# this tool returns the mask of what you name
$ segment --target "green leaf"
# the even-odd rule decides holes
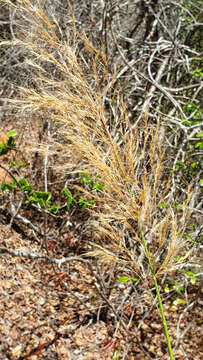
[[[169,206],[169,204],[164,203],[160,203],[159,202],[158,207],[163,208],[165,208]]]
[[[191,144],[187,144],[186,149],[187,150],[191,151],[192,149],[193,151],[193,146]]]
[[[183,206],[181,205],[177,205],[176,208],[178,210],[183,210]]]
[[[193,102],[189,102],[182,108],[185,110],[190,113],[190,112],[194,112],[197,108],[196,104],[192,103]]]
[[[23,178],[18,181],[21,186],[21,190],[25,192],[28,192],[30,196],[34,191],[31,186],[27,180],[28,179]]]
[[[72,194],[69,189],[65,188],[64,187],[61,191],[61,195],[65,197],[66,199],[66,211],[69,211],[70,209],[70,205],[75,201],[72,195]]]
[[[91,182],[92,180],[88,174],[84,172],[82,172],[79,174],[80,178],[80,183],[83,184],[87,184]]]
[[[40,198],[38,201],[38,202],[43,210],[44,209],[46,208],[46,201],[45,203],[44,199]]]
[[[19,166],[21,168],[26,168],[27,166],[27,164],[25,163],[20,163],[16,165]]]
[[[27,179],[23,178],[19,180],[19,184],[23,186],[29,186],[29,181],[28,183]]]
[[[84,209],[90,208],[94,207],[96,203],[95,202],[94,200],[90,200],[88,201],[85,197],[81,197],[77,202],[77,203],[79,206],[80,207]]]
[[[193,224],[189,224],[190,231],[191,230],[195,231],[193,230],[195,230],[195,225]]]
[[[94,207],[95,207],[96,203],[95,200],[89,200],[88,203],[88,208],[90,208],[90,209]]]
[[[197,167],[197,163],[195,162],[194,162],[190,164],[191,169],[192,168],[196,168]]]
[[[192,271],[186,271],[186,273],[190,278],[190,283],[193,285],[195,285],[197,281],[197,277],[195,275]]]
[[[96,301],[97,299],[97,294],[95,293],[92,294],[93,301]]]
[[[182,160],[178,160],[176,164],[179,166],[180,166],[184,169],[188,168],[187,167],[183,161]]]
[[[186,232],[184,232],[184,237],[188,240],[193,241],[192,237]]]
[[[167,293],[171,292],[170,291],[169,285],[167,284],[165,285],[164,286],[164,291]]]
[[[113,359],[112,357],[113,360],[118,360],[120,356],[119,355],[119,351],[116,349],[113,355]]]
[[[8,190],[13,191],[17,190],[17,186],[16,185],[11,183],[11,184],[6,183],[2,183],[1,186],[1,188],[3,191]]]
[[[186,271],[185,273],[190,276],[193,276],[195,274],[191,271]]]
[[[65,188],[64,187],[61,191],[61,195],[67,198],[68,200],[68,198],[72,198],[72,194],[69,189]]]
[[[191,276],[190,279],[190,283],[193,285],[195,285],[197,281],[197,278],[195,276]]]
[[[94,182],[92,185],[92,190],[96,191],[96,192],[104,190],[103,189],[103,185],[102,184],[98,182]]]
[[[18,164],[14,161],[10,161],[8,162],[9,164],[10,165],[14,167],[18,166],[16,165]]]
[[[9,138],[7,142],[7,146],[10,150],[11,149],[14,147],[16,143],[15,144],[15,139],[13,137],[9,137]]]
[[[131,280],[132,279],[127,276],[122,276],[124,277],[120,277],[118,281],[119,283],[119,284],[127,282]]]
[[[17,134],[16,130],[14,130],[10,131],[7,135],[9,137],[13,137],[17,135]]]
[[[174,290],[179,294],[184,291],[184,287],[180,285],[174,284],[172,287],[173,291]]]
[[[26,163],[17,163],[14,161],[10,161],[8,162],[11,166],[16,167],[17,166],[21,168],[25,168],[27,166]]]
[[[179,298],[177,298],[177,299],[173,301],[173,305],[178,306],[176,305],[184,304],[187,302],[183,299]]]
[[[201,151],[203,148],[203,141],[201,141],[195,144],[195,148],[199,148]]]
[[[51,205],[48,209],[49,212],[55,214],[57,214],[59,210],[61,207],[60,205]]]
[[[7,147],[7,143],[4,143],[0,144],[0,155],[2,155],[6,154],[9,150]]]
[[[32,195],[28,197],[30,198],[24,202],[26,203],[24,204],[37,204],[38,203],[38,199],[34,196]]]
[[[201,132],[196,134],[197,139],[198,138],[203,137],[203,131]]]
[[[174,261],[178,261],[182,259],[182,256],[175,256],[173,257]]]
[[[53,195],[49,192],[35,191],[35,194],[38,199],[42,199],[47,202],[49,202],[52,196]]]
[[[81,197],[77,202],[78,205],[82,208],[87,208],[87,201],[85,197]]]
[[[182,124],[185,126],[191,126],[192,124],[192,122],[187,120],[183,120],[185,121],[182,121]]]

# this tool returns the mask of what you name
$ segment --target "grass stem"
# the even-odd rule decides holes
[[[158,284],[156,276],[154,270],[151,260],[148,248],[147,247],[147,246],[142,228],[142,227],[139,223],[139,229],[141,237],[145,252],[149,265],[150,269],[153,279],[155,287],[158,300],[161,317],[164,328],[166,338],[167,342],[168,349],[169,355],[171,360],[174,360],[171,344],[170,338],[169,334],[166,320],[164,312],[163,304],[162,302]]]

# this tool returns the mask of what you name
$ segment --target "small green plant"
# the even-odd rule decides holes
[[[34,190],[32,186],[26,178],[16,179],[13,176],[10,183],[6,182],[1,184],[1,190],[4,191],[8,190],[13,192],[18,191],[24,192],[27,196],[25,203],[27,205],[39,205],[42,209],[46,209],[50,213],[56,214],[65,206],[58,204],[53,204],[51,200],[52,196],[51,192],[38,191]],[[74,194],[67,188],[63,188],[60,193],[62,197],[65,197],[66,201],[65,210],[69,213],[71,206],[77,206],[84,209],[90,209],[96,206],[95,200],[90,200],[85,197],[78,191]],[[80,181],[82,185],[90,184],[90,189],[95,192],[102,191],[103,187],[101,183],[96,181],[92,180],[87,173],[82,172],[80,175]],[[15,145],[15,141],[14,137],[17,133],[15,131],[11,131],[8,135],[8,141],[1,144],[0,147],[0,154],[2,155],[13,149]],[[26,164],[19,164],[13,161],[10,161],[9,164],[13,167],[17,166],[22,168],[26,166]]]
[[[185,300],[183,299],[182,298],[182,294],[183,294],[185,289],[183,285],[167,283],[168,284],[164,284],[164,289],[165,293],[175,292],[176,296],[174,300],[173,301],[172,305],[170,309],[173,311],[176,311],[178,309],[178,305],[185,304]]]
[[[84,197],[80,197],[78,201],[77,202],[77,203],[79,206],[80,207],[84,209],[90,208],[89,209],[95,206],[96,204],[97,203],[93,200],[89,200],[89,201]]]
[[[16,191],[18,189],[17,184],[15,181],[15,179],[14,181],[12,178],[11,183],[2,183],[1,186],[1,190],[3,191],[7,190],[12,191]]]
[[[112,359],[114,360],[118,360],[120,356],[119,354],[119,350],[116,349],[114,352]]]
[[[38,191],[34,190],[32,186],[26,178],[16,179],[13,176],[10,183],[6,182],[1,184],[1,191],[20,191],[26,193],[27,197],[25,201],[26,206],[31,204],[40,205],[41,209],[46,209],[48,212],[56,214],[61,209],[65,206],[57,204],[53,204],[51,200],[52,196],[51,192]],[[90,200],[85,197],[81,195],[81,192],[77,192],[73,195],[71,191],[64,187],[61,191],[61,196],[65,197],[66,201],[65,210],[69,213],[71,206],[77,206],[84,209],[90,209],[96,206],[95,200]],[[101,183],[92,179],[86,172],[82,172],[79,174],[80,178],[80,183],[85,186],[88,185],[90,186],[90,190],[94,192],[100,192],[104,189]],[[18,134],[14,129],[7,134],[8,140],[0,144],[0,155],[4,155],[9,151],[15,148],[16,143],[14,137]],[[13,161],[9,161],[9,165],[13,167],[23,168],[26,167],[26,163],[20,163]],[[99,176],[96,177],[99,178]]]
[[[195,229],[195,225],[193,224],[189,224],[188,227],[186,227],[185,231],[180,235],[182,236],[186,239],[193,243],[200,243],[201,241],[202,236],[198,234],[195,238],[193,233]]]
[[[82,172],[79,174],[80,178],[80,183],[84,185],[85,185],[89,184],[90,186],[90,190],[92,190],[96,192],[103,191],[103,186],[101,182],[95,181],[85,172]],[[100,176],[97,176],[97,178],[100,178]]]
[[[166,208],[169,207],[169,204],[165,203],[160,203],[159,202],[158,207],[162,208]]]
[[[93,293],[92,295],[92,299],[94,303],[97,299],[97,293]]]
[[[69,211],[72,204],[73,205],[77,205],[81,208],[86,209],[94,207],[96,204],[97,203],[93,200],[87,200],[84,196],[80,196],[77,201],[76,198],[78,197],[77,194],[77,192],[74,196],[69,189],[65,188],[64,187],[61,191],[61,195],[65,197],[66,199],[66,211]]]
[[[135,281],[133,282],[139,283],[140,281],[140,279],[133,277],[123,276],[119,278],[118,283],[120,284],[125,283],[131,281]]]
[[[176,163],[175,167],[172,171],[173,174],[175,175],[179,174],[179,175],[183,176],[183,179],[187,179],[194,178],[194,176],[198,174],[201,168],[202,164],[201,160],[192,160],[192,157],[191,159],[184,161],[186,162],[181,161],[181,160]],[[194,145],[193,150],[198,148],[201,150],[203,147],[203,140],[199,141]]]
[[[18,133],[14,130],[12,131],[11,131],[6,135],[8,136],[8,140],[0,144],[0,155],[4,155],[5,154],[10,150],[14,149],[16,144],[15,141],[15,137],[17,134]]]
[[[190,271],[186,271],[185,273],[189,278],[189,282],[193,285],[195,285],[198,280],[194,272]]]
[[[179,306],[182,305],[183,305],[187,302],[183,299],[183,297],[185,290],[185,285],[176,283],[173,283],[169,281],[168,283],[164,284],[163,288],[165,293],[174,293],[175,297],[170,308],[173,311],[177,311]],[[190,284],[193,286],[197,283],[198,279],[195,271],[188,270],[184,270],[182,273],[183,276],[186,277]],[[181,259],[177,259],[178,262]]]
[[[83,184],[88,184],[92,182],[92,180],[87,173],[83,172],[82,172],[79,174],[80,178],[80,183]]]
[[[75,199],[73,198],[72,194],[69,189],[65,188],[64,187],[61,191],[61,195],[65,197],[66,199],[66,211],[69,211],[70,209],[70,207],[71,205],[76,203]]]
[[[25,168],[26,168],[27,164],[26,166],[26,163],[17,163],[14,161],[9,161],[8,164],[14,167]]]
[[[64,205],[53,204],[51,201],[52,196],[51,192],[35,191],[29,183],[27,179],[23,178],[21,179],[11,180],[11,183],[2,183],[1,188],[4,192],[5,190],[14,191],[21,191],[27,194],[28,198],[24,201],[26,205],[32,205],[30,204],[40,205],[41,208],[48,210],[48,212],[56,214],[60,209],[64,208]],[[80,196],[76,193],[78,195],[73,196],[70,190],[66,188],[61,189],[61,194],[66,200],[65,210],[69,213],[71,206],[77,205],[80,208],[86,209],[90,209],[96,205],[95,200],[89,200],[79,194]]]
[[[168,284],[164,284],[164,290],[167,294],[168,293],[172,291],[175,291],[179,296],[183,291],[184,293],[184,286],[176,284],[166,283]]]
[[[198,148],[199,150],[203,150],[203,141],[200,141],[195,144],[195,148]]]
[[[187,302],[183,299],[178,297],[179,298],[176,298],[173,302],[173,304],[170,308],[171,311],[176,311],[178,310],[178,306],[185,304]]]

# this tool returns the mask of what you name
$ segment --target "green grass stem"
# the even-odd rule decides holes
[[[169,334],[166,320],[164,312],[163,304],[162,302],[158,284],[156,276],[154,270],[151,260],[149,252],[147,246],[142,228],[142,227],[139,223],[139,229],[142,241],[147,259],[149,264],[155,287],[159,305],[160,313],[162,321],[164,328],[166,338],[167,342],[169,355],[171,360],[174,360],[171,344],[170,338]]]

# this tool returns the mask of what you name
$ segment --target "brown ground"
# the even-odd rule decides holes
[[[77,305],[72,296],[64,295],[58,278],[54,276],[53,268],[43,260],[34,261],[20,257],[15,257],[3,254],[0,260],[0,311],[1,315],[0,322],[0,331],[1,335],[0,346],[0,356],[2,360],[10,359],[14,360],[27,359],[33,360],[38,359],[104,359],[109,360],[113,358],[113,354],[116,348],[122,355],[130,341],[121,326],[116,333],[111,323],[106,323],[100,320],[91,319],[91,311],[87,311],[85,303]],[[201,360],[203,354],[200,349],[201,343],[201,335],[202,313],[199,300],[195,300],[195,288],[188,296],[188,305],[194,301],[194,306],[188,306],[188,311],[185,305],[175,312],[170,310],[170,301],[165,303],[165,309],[173,345],[178,341],[176,350],[174,351],[175,359]],[[155,308],[145,319],[140,330],[136,331],[136,321],[141,320],[137,307],[136,320],[131,327],[137,333],[126,359],[165,359],[166,349],[162,326],[159,317]],[[90,307],[95,309],[97,315],[97,304],[94,305],[90,295],[93,294],[93,283],[84,265],[76,264],[74,273],[68,275],[68,281],[71,285],[70,289],[81,296],[82,302],[89,298]],[[35,252],[39,251],[38,245],[32,244],[7,225],[2,224],[0,231],[1,248],[20,249]],[[177,334],[177,325],[180,320],[179,329]],[[130,306],[125,311],[130,313]],[[84,276],[86,280],[86,287],[84,281]]]

